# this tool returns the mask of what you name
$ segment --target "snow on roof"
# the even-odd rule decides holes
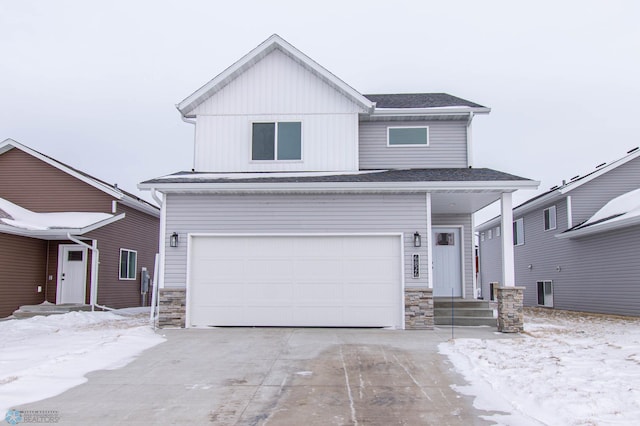
[[[582,227],[594,224],[594,223],[598,222],[602,223],[603,221],[608,219],[609,222],[619,220],[626,219],[640,215],[640,187],[638,189],[628,192],[611,200],[606,204],[584,223],[580,226]]]
[[[94,224],[114,217],[114,215],[105,213],[85,212],[38,213],[21,207],[5,199],[0,198],[0,210],[5,213],[4,217],[0,217],[0,223],[27,230],[31,230],[38,231],[56,229],[75,229],[84,228]]]

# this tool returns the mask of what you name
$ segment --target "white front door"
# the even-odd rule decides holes
[[[433,227],[432,235],[433,253],[433,297],[461,297],[462,293],[462,244],[460,228],[448,227]]]
[[[66,303],[85,303],[86,276],[87,274],[87,249],[78,245],[59,245],[57,300],[57,304]]]

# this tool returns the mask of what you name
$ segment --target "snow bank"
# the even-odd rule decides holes
[[[636,425],[640,416],[640,320],[556,312],[532,312],[526,316],[524,336],[511,339],[486,340],[476,339],[461,339],[441,344],[438,350],[448,356],[454,367],[469,382],[469,386],[455,386],[456,390],[464,394],[475,396],[474,406],[480,409],[504,412],[488,418],[502,425]]]
[[[0,413],[5,413],[9,409],[19,405],[52,397],[87,381],[84,376],[91,371],[106,369],[115,369],[125,366],[143,351],[164,341],[162,337],[155,334],[152,329],[145,325],[149,314],[126,317],[106,312],[72,312],[64,315],[40,316],[29,319],[0,322],[0,336],[2,336],[2,346],[0,350]]]
[[[83,212],[37,213],[21,207],[7,200],[0,198],[0,208],[12,218],[0,218],[0,222],[3,222],[9,225],[28,230],[44,230],[56,228],[82,228],[113,217],[113,215],[105,213]]]
[[[589,224],[618,215],[623,215],[625,219],[630,217],[634,217],[640,215],[640,189],[636,189],[612,199],[599,210],[590,218],[585,223],[585,225]],[[617,220],[623,219],[620,216]]]

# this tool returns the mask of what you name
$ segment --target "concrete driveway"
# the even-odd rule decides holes
[[[407,331],[359,329],[219,328],[204,329],[160,330],[168,341],[144,352],[138,359],[121,369],[95,372],[88,375],[89,381],[56,397],[18,407],[22,410],[56,410],[60,417],[60,424],[97,425],[142,425],[159,424],[200,425],[205,424],[228,425],[491,425],[479,417],[485,413],[472,408],[472,400],[453,391],[450,384],[464,384],[461,378],[452,372],[446,358],[437,353],[437,345],[451,337],[451,329],[437,329],[433,331]],[[493,328],[456,328],[456,337],[500,338]]]

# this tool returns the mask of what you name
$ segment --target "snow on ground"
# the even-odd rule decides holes
[[[486,418],[503,425],[637,425],[640,418],[640,319],[595,315],[536,309],[525,309],[525,331],[520,337],[493,340],[475,339],[460,339],[440,344],[439,351],[448,356],[455,369],[463,375],[469,386],[455,386],[456,390],[464,394],[475,396],[474,406],[481,409],[505,412]]]
[[[0,322],[0,413],[19,405],[52,397],[87,381],[84,376],[91,371],[123,367],[143,351],[164,341],[148,325],[149,313],[136,314],[126,310],[120,314],[108,312],[71,312],[63,315],[39,316],[33,318]]]

